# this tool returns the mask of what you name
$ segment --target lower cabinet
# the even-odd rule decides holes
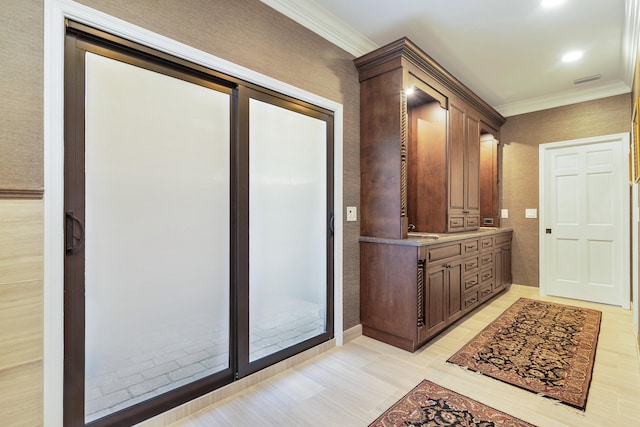
[[[432,336],[463,315],[462,296],[462,259],[456,259],[445,263],[436,265],[428,268],[424,285],[425,331],[427,336]]]
[[[364,335],[410,351],[416,350],[456,321],[508,287],[511,282],[510,259],[511,230],[496,232],[490,236],[482,236],[488,232],[462,233],[459,240],[447,239],[446,243],[408,239],[398,240],[361,238],[361,322]]]

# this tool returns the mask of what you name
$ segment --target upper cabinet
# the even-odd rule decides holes
[[[499,140],[499,128],[507,120],[466,87],[408,39],[403,38],[355,60],[361,83],[361,235],[397,239],[406,238],[409,230],[438,233],[473,230],[482,225],[497,225],[497,161],[491,160],[491,168],[485,164],[487,148],[480,140]],[[489,193],[492,204],[484,203]]]

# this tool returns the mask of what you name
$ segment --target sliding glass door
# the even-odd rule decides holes
[[[166,391],[229,368],[230,267],[230,94],[91,53],[86,54],[85,218],[85,414],[88,421],[154,397]]]
[[[333,314],[332,149],[333,119],[330,112],[127,42],[74,23],[67,37],[65,59],[65,327],[64,423],[70,426],[102,426],[132,425],[326,341],[333,337]]]
[[[331,156],[326,137],[332,130],[332,121],[323,113],[256,91],[243,91],[240,101],[248,111],[248,203],[249,207],[248,232],[248,360],[241,355],[240,373],[251,372],[266,365],[278,355],[289,355],[301,349],[300,344],[310,340],[326,340],[332,328],[332,311],[328,311],[332,271],[327,260],[332,258],[331,212],[327,178]]]

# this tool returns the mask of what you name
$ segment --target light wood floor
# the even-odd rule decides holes
[[[539,426],[640,426],[640,373],[631,312],[614,307],[557,298],[539,297],[537,288],[513,285],[508,292],[461,321],[416,352],[410,353],[362,336],[264,381],[176,423],[171,427],[239,426],[366,426],[424,378]],[[520,297],[528,297],[599,309],[603,314],[594,372],[585,412],[446,363],[446,359]]]

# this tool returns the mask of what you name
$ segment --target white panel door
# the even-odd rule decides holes
[[[624,221],[628,208],[625,204],[626,179],[627,175],[626,163],[622,163],[622,141],[608,141],[577,145],[564,146],[545,150],[544,203],[544,250],[542,254],[547,268],[545,285],[547,294],[616,305],[624,305],[625,276]]]

